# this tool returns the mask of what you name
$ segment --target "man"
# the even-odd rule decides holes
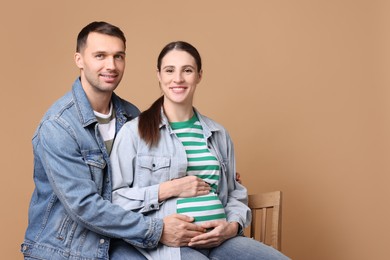
[[[27,259],[145,259],[133,246],[144,248],[156,247],[159,242],[172,246],[187,245],[191,238],[201,233],[202,229],[191,223],[192,219],[183,215],[172,215],[163,220],[146,217],[141,214],[125,210],[111,203],[111,169],[109,154],[116,134],[124,123],[138,115],[139,111],[135,106],[119,97],[113,92],[121,81],[125,67],[125,56],[126,40],[122,31],[117,27],[104,22],[93,22],[82,29],[78,35],[75,61],[80,71],[80,76],[74,83],[71,91],[55,102],[42,119],[33,137],[34,167],[34,177],[35,187],[29,209],[29,221],[21,251]]]

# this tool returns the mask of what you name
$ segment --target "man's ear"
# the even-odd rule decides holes
[[[82,55],[80,53],[76,52],[74,56],[74,59],[76,64],[79,69],[82,69],[83,67],[83,62]]]

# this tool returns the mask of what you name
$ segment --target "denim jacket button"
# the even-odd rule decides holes
[[[105,242],[105,240],[104,239],[100,239],[99,243],[102,244],[106,243]]]
[[[22,250],[25,251],[28,249],[27,245],[23,245],[23,246]]]
[[[154,208],[154,204],[151,204],[150,207],[151,208],[153,209]]]

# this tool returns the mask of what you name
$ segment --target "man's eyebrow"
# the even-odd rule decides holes
[[[105,51],[95,51],[97,52],[93,52],[93,54],[109,54],[109,52]],[[116,55],[120,54],[121,55],[126,55],[126,52],[124,51],[121,51],[113,53]]]

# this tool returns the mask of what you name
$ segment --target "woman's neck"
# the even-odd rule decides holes
[[[164,101],[164,112],[170,122],[182,122],[187,121],[192,118],[193,114],[194,116],[194,111],[192,105],[191,106],[178,104],[166,104]]]

